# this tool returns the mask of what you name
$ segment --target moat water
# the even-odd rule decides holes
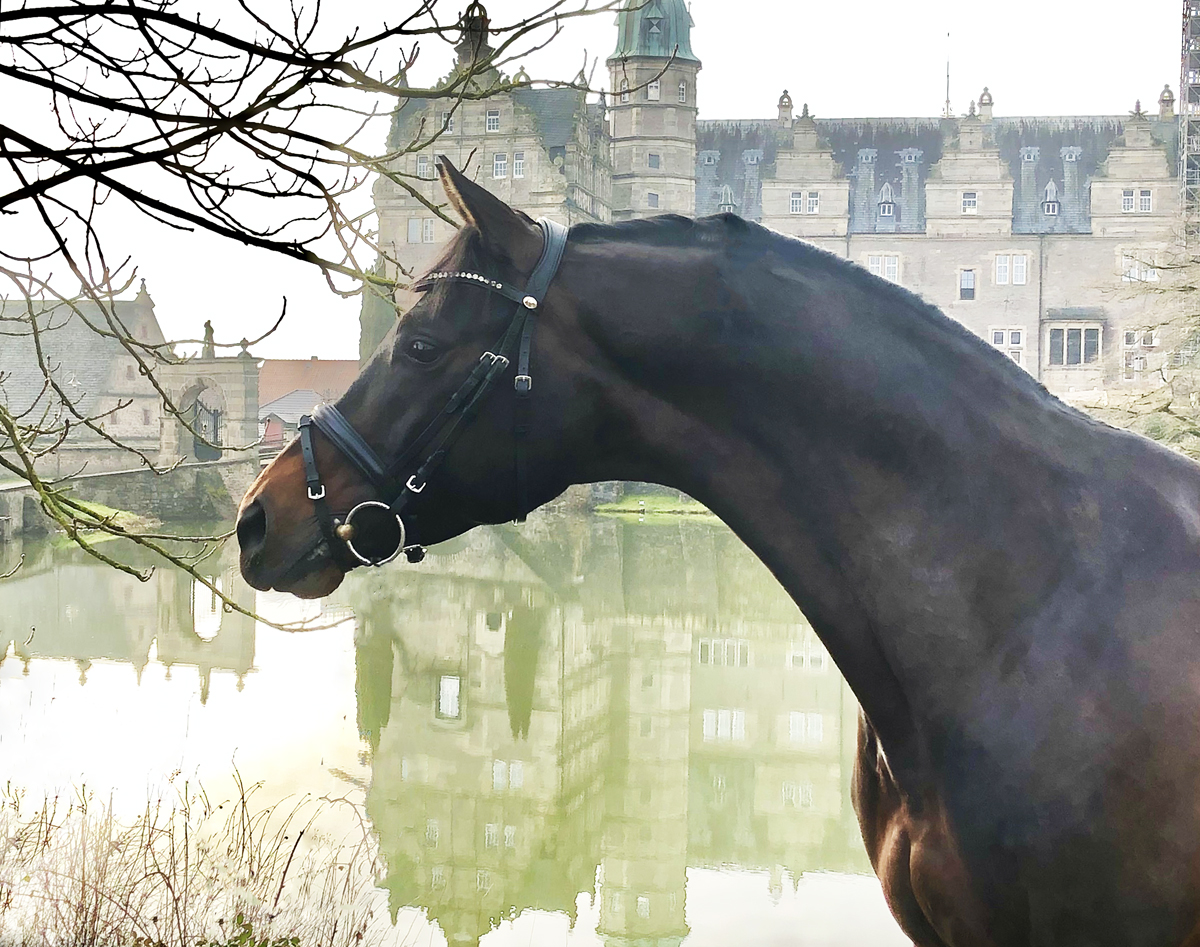
[[[431,550],[425,562],[352,574],[331,599],[315,604],[250,590],[239,580],[232,548],[205,568],[234,599],[275,621],[320,618],[323,630],[286,632],[221,609],[210,592],[182,572],[159,568],[148,583],[115,572],[60,542],[12,543],[0,550],[0,574],[25,555],[24,565],[0,589],[0,778],[34,795],[88,789],[132,811],[181,778],[221,793],[237,772],[271,798],[355,798],[379,847],[378,897],[393,925],[390,941],[407,945],[878,945],[907,944],[889,916],[865,854],[849,799],[857,705],[803,616],[762,565],[724,526],[704,516],[635,519],[546,515],[519,527],[485,528]]]

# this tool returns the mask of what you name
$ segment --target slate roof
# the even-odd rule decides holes
[[[327,399],[321,397],[319,393],[310,389],[298,389],[291,392],[266,404],[260,406],[258,418],[260,422],[273,415],[290,425],[297,425],[300,417],[311,412],[316,405]]]
[[[318,400],[335,401],[343,395],[360,372],[358,360],[313,359],[267,359],[261,363],[259,378],[259,404],[264,405],[299,390],[310,390],[318,394]]]
[[[549,89],[516,89],[512,94],[514,102],[529,109],[534,113],[538,134],[546,148],[565,147],[572,139],[576,123],[576,114],[583,105],[584,93],[571,88],[553,88]]]
[[[112,397],[109,388],[115,358],[129,357],[118,341],[96,334],[70,309],[60,306],[42,311],[38,316],[42,348],[53,376],[77,405],[80,412],[91,413],[104,400]],[[24,302],[7,301],[0,304],[0,399],[11,412],[20,413],[34,406],[39,410],[48,402],[43,394],[44,378],[38,362],[33,337],[26,322],[21,321],[26,313]],[[149,342],[162,342],[162,335],[150,306],[135,300],[115,302],[116,315],[131,332]],[[104,322],[94,303],[81,303],[79,307],[91,322]]]
[[[995,117],[990,133],[1014,181],[1014,211],[1026,201],[1037,202],[1049,180],[1063,186],[1064,172],[1061,150],[1064,146],[1080,146],[1079,172],[1082,183],[1093,177],[1123,134],[1128,116]],[[751,220],[761,217],[761,178],[774,178],[777,149],[792,134],[770,119],[697,121],[696,212],[699,217],[717,212],[723,186],[730,186],[738,203],[738,213]],[[887,182],[900,194],[901,171],[896,154],[904,148],[920,151],[918,171],[922,189],[931,168],[942,158],[947,142],[957,135],[956,122],[933,117],[902,118],[816,118],[817,134],[850,179],[854,179],[859,149],[875,149],[879,155],[875,170],[875,192]],[[1167,149],[1169,162],[1174,163],[1178,150],[1178,126],[1174,120],[1162,121],[1150,115],[1153,139]],[[1024,194],[1020,154],[1021,147],[1039,147],[1034,195]],[[858,220],[860,209],[852,198],[850,210],[852,232],[869,232],[871,222]],[[1043,232],[1045,220],[1033,227],[1014,222],[1014,232]],[[747,157],[761,151],[758,163],[748,164]],[[1089,219],[1079,225],[1085,233],[1091,228]]]

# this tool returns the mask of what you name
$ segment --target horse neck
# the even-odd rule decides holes
[[[1023,492],[1055,489],[1056,460],[1042,446],[1048,437],[1066,451],[1080,440],[1082,422],[957,329],[940,324],[894,294],[827,272],[808,273],[769,257],[732,271],[717,259],[654,251],[605,292],[594,286],[588,298],[608,300],[590,323],[591,341],[617,374],[605,384],[607,414],[630,433],[624,450],[609,451],[607,471],[620,478],[657,481],[686,491],[716,512],[767,565],[813,623],[887,746],[893,765],[919,767],[920,735],[926,716],[953,716],[970,696],[955,690],[995,645],[995,637],[1046,582],[1022,556],[1034,544],[1053,558],[1064,547],[1052,514],[1029,517]],[[909,305],[918,324],[888,310]]]

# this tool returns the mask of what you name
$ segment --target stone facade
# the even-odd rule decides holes
[[[210,461],[223,454],[228,461],[254,455],[205,450],[177,418],[164,411],[162,397],[119,340],[99,334],[93,327],[104,328],[107,317],[94,302],[79,302],[75,311],[66,305],[36,304],[41,347],[50,376],[81,415],[95,417],[105,433],[164,467],[179,461]],[[153,370],[158,383],[195,427],[202,416],[212,427],[208,439],[229,446],[253,445],[258,439],[258,362],[244,350],[239,356],[197,358],[158,366]],[[0,314],[13,307],[13,326],[0,349],[0,400],[11,412],[35,417],[56,405],[55,397],[45,390],[46,377],[39,363],[34,336],[19,331],[26,314],[24,305],[10,301],[0,306]],[[140,458],[78,424],[64,442],[38,460],[39,474],[55,478],[140,467]],[[155,314],[155,305],[143,283],[134,300],[113,300],[109,313],[138,343],[161,347],[166,341]]]
[[[1114,393],[1139,391],[1155,383],[1158,368],[1180,344],[1162,326],[1169,316],[1157,291],[1179,234],[1180,202],[1177,172],[1178,122],[1170,89],[1163,90],[1157,114],[1135,111],[1117,116],[997,117],[989,89],[959,118],[818,119],[784,92],[773,120],[698,121],[698,60],[690,46],[691,17],[681,0],[630,3],[618,16],[616,48],[608,59],[611,93],[594,105],[570,90],[522,90],[459,106],[460,116],[427,152],[400,158],[396,169],[415,176],[432,175],[435,150],[461,162],[475,154],[468,171],[491,190],[532,215],[544,214],[564,222],[622,220],[668,212],[703,215],[729,211],[824,247],[914,291],[1003,351],[1058,395],[1083,404],[1105,405]],[[417,271],[432,262],[453,230],[441,221],[419,222],[426,212],[388,181],[376,190],[381,238],[406,269]],[[402,107],[393,126],[393,148],[448,115],[446,102],[434,99]],[[392,320],[392,305],[373,299],[364,307],[362,350],[369,354]],[[495,154],[525,154],[525,178],[495,174]],[[487,131],[488,110],[498,116],[499,128]],[[440,199],[432,179],[423,193]]]

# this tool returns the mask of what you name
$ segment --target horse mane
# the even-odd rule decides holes
[[[822,271],[841,280],[865,294],[895,304],[879,308],[882,315],[896,321],[905,320],[904,328],[911,329],[917,323],[942,342],[964,346],[1015,387],[1059,409],[1096,423],[1096,419],[1063,402],[1050,393],[1043,384],[993,346],[917,294],[893,282],[874,275],[859,264],[793,236],[784,234],[728,212],[694,219],[672,214],[607,224],[582,222],[571,227],[569,242],[583,244],[618,242],[654,247],[711,249],[722,244],[743,251],[770,251],[798,267]]]

